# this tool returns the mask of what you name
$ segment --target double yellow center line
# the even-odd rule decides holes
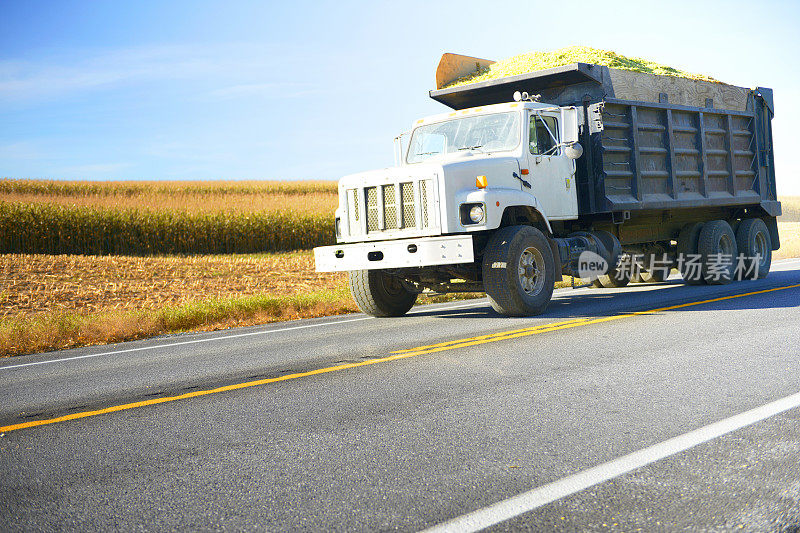
[[[705,304],[800,287],[800,284],[779,287],[658,308],[598,318],[581,318],[456,340],[392,352],[389,356],[359,362],[342,364],[309,371],[290,374],[278,377],[255,380],[211,389],[123,404],[96,410],[80,412],[49,419],[35,420],[0,427],[0,433],[116,412],[131,409],[253,387],[311,376],[334,372],[466,347],[496,342],[577,327],[684,308]]]

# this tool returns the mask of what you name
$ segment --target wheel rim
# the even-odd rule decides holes
[[[519,281],[522,289],[527,295],[534,295],[541,291],[544,285],[544,260],[540,251],[532,246],[524,250],[520,256],[518,268]]]
[[[382,279],[383,288],[388,295],[396,296],[402,293],[404,288],[402,284],[398,278],[394,276],[383,274]]]
[[[729,235],[724,234],[720,236],[719,247],[719,253],[722,255],[730,255],[732,261],[733,249],[733,242]]]
[[[759,267],[762,268],[766,266],[767,252],[766,239],[763,233],[759,231],[756,233],[753,244],[753,248],[752,253],[754,258],[757,254],[759,258]]]

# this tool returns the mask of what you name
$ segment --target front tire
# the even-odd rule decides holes
[[[538,229],[528,226],[511,226],[497,230],[490,239],[485,249],[482,268],[484,289],[492,306],[498,313],[511,316],[528,316],[542,314],[551,300],[555,278],[555,266],[551,247],[545,235]]]
[[[376,269],[377,270],[366,270],[350,271],[349,276],[349,282],[352,296],[362,312],[377,317],[398,317],[406,314],[414,304],[417,298],[417,293],[411,291],[395,276],[391,276],[384,271]]]

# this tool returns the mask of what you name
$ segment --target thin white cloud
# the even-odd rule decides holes
[[[31,143],[22,141],[23,142],[16,142],[3,145],[0,145],[0,160],[8,161],[13,160],[37,160],[42,158],[42,154],[40,150]]]
[[[288,59],[263,46],[227,44],[212,46],[156,46],[106,51],[83,51],[32,61],[8,60],[0,61],[0,102],[29,102],[44,99],[56,99],[84,92],[139,83],[174,80],[196,80],[211,84],[215,80],[224,80],[230,84],[228,90],[237,87],[244,92],[265,86],[272,86],[273,82],[264,79],[264,73],[273,72],[281,62]]]

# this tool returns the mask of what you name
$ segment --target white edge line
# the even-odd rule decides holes
[[[23,363],[5,366],[0,366],[0,371],[54,363],[58,363],[133,352],[210,342],[222,341],[231,339],[303,329],[326,326],[335,326],[341,324],[375,319],[369,316],[342,320],[337,320],[316,324],[312,324],[236,334],[210,338],[198,339],[162,344],[118,350],[89,354],[78,356],[59,358],[42,361]],[[463,308],[475,305],[474,300],[472,303],[446,307],[439,307],[435,309],[421,309],[416,312],[431,311],[438,311]]]
[[[425,530],[425,533],[476,532],[531,511],[560,499],[630,472],[714,439],[786,411],[800,406],[800,392],[795,394],[703,427],[561,479],[456,518]]]

